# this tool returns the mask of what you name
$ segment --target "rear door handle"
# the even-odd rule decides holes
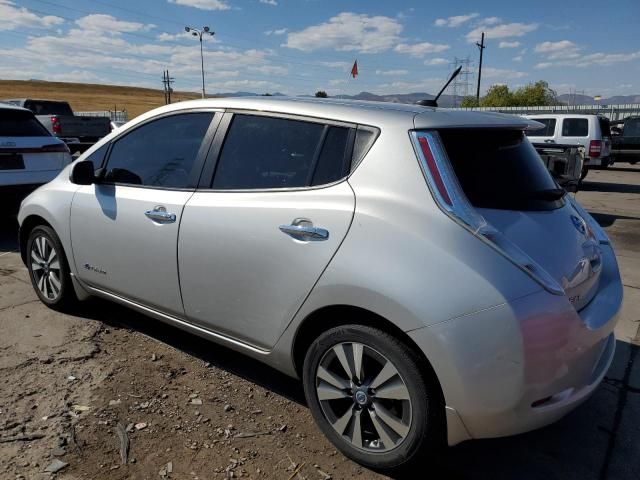
[[[323,228],[318,227],[314,227],[312,222],[308,219],[298,218],[288,225],[280,225],[279,228],[282,232],[297,240],[312,241],[321,241],[329,239],[329,231]]]
[[[153,210],[149,210],[145,212],[146,216],[155,222],[160,223],[174,223],[176,220],[176,215],[172,213],[168,213],[164,206],[159,205],[155,206]]]

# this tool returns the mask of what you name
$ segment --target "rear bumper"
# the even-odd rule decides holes
[[[454,419],[456,413],[464,427],[449,421],[449,441],[451,445],[470,438],[488,438],[518,434],[553,423],[578,406],[592,394],[606,374],[615,352],[614,329],[622,302],[622,285],[615,256],[609,245],[603,245],[603,267],[598,294],[578,313],[564,296],[555,296],[542,291],[503,305],[410,332],[410,336],[423,350],[431,362],[441,384],[448,409],[447,419]]]

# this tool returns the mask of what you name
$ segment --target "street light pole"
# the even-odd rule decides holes
[[[193,36],[199,37],[200,46],[201,60],[202,87],[202,98],[204,99],[206,95],[205,88],[204,64],[203,53],[203,35],[207,35],[214,36],[215,32],[210,31],[209,27],[205,26],[200,30],[192,27],[186,26],[185,29],[186,32],[191,32]]]

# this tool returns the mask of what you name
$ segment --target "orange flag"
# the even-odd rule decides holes
[[[354,61],[353,68],[352,66],[351,73],[352,77],[355,78],[358,74],[358,68],[357,61],[358,60]]]

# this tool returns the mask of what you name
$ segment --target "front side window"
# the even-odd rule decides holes
[[[525,132],[527,136],[538,137],[553,137],[554,135],[556,124],[556,119],[550,118],[534,118],[535,121],[543,124],[545,126],[542,129],[528,130]]]
[[[588,136],[588,119],[584,118],[567,118],[563,120],[562,132],[562,136],[573,137],[584,137]]]
[[[135,129],[121,138],[115,141],[108,159],[105,178],[106,182],[167,188],[186,188],[192,185],[193,173],[198,153],[214,114],[210,112],[186,113],[169,116],[145,124]]]
[[[293,188],[330,183],[344,177],[348,171],[350,160],[345,159],[348,151],[349,128],[325,125],[321,123],[263,116],[235,114],[224,142],[212,184],[213,189],[258,189]]]

